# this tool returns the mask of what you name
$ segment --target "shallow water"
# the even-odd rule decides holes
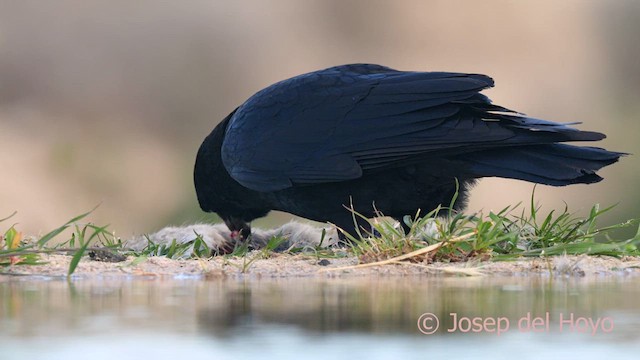
[[[69,282],[57,278],[0,278],[0,359],[166,359],[180,357],[192,359],[308,358],[315,359],[353,358],[386,359],[392,358],[419,359],[441,355],[448,358],[529,359],[566,357],[588,359],[606,357],[636,359],[640,350],[640,278],[609,277],[594,279],[579,278],[555,279],[535,277],[493,277],[459,278],[412,277],[329,279],[295,279],[205,280],[194,278],[172,279],[75,279]]]

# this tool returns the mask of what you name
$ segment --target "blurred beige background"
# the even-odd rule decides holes
[[[18,222],[20,229],[32,234],[44,233],[100,203],[90,219],[100,225],[108,224],[121,237],[154,231],[165,225],[217,220],[199,211],[192,184],[192,167],[198,145],[219,120],[256,91],[272,83],[300,73],[351,62],[377,63],[404,70],[440,70],[484,73],[493,76],[498,86],[486,93],[497,103],[537,117],[561,121],[583,121],[581,128],[605,132],[610,136],[599,146],[640,154],[637,138],[640,133],[640,1],[379,1],[359,0],[185,1],[126,0],[10,1],[0,1],[0,218],[19,211],[9,222]],[[631,156],[601,172],[606,179],[597,185],[560,188],[538,186],[537,198],[546,208],[561,207],[564,200],[573,209],[585,211],[594,203],[621,204],[608,215],[612,222],[640,216],[639,196],[635,188],[640,179],[640,156]],[[494,209],[529,199],[533,185],[520,181],[485,179],[471,197],[470,211]],[[289,219],[283,214],[256,222],[262,226]]]

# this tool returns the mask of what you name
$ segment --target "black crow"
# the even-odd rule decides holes
[[[448,205],[459,187],[455,209],[464,209],[467,192],[476,179],[484,177],[513,178],[546,185],[561,186],[580,183],[590,184],[603,180],[595,171],[617,161],[622,154],[598,148],[560,144],[569,141],[596,141],[605,138],[605,134],[579,130],[564,124],[532,118],[494,104],[479,91],[494,86],[493,80],[486,75],[443,72],[408,72],[371,64],[353,64],[333,67],[297,76],[274,84],[258,92],[228,115],[206,138],[198,151],[194,173],[195,186],[199,203],[204,211],[217,213],[224,221],[235,239],[250,236],[250,222],[274,209],[321,222],[329,222],[352,234],[356,226],[347,205],[366,217],[377,216],[375,209],[402,222],[404,215],[414,215],[418,209],[431,210],[441,204]]]

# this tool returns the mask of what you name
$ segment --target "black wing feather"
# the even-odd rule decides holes
[[[361,177],[364,172],[388,168],[408,163],[421,161],[431,156],[456,156],[488,149],[578,140],[599,140],[605,135],[580,131],[565,125],[521,116],[505,108],[491,104],[489,100],[478,92],[493,85],[493,80],[485,75],[438,72],[402,72],[376,65],[357,64],[331,68],[295,77],[273,85],[257,93],[238,109],[228,125],[222,149],[222,158],[225,167],[233,178],[245,187],[258,191],[278,191],[295,185],[349,180]],[[491,157],[478,157],[476,162],[479,173],[489,172],[491,164],[485,164]],[[493,167],[510,166],[507,160]]]

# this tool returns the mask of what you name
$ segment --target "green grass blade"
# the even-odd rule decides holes
[[[49,241],[61,233],[73,224],[91,214],[99,205],[89,211],[85,213],[79,215],[73,218],[68,221],[63,225],[57,228],[46,234],[38,240],[38,247],[42,247]]]
[[[90,241],[85,241],[81,246],[74,254],[71,261],[68,270],[68,274],[66,275],[70,276],[74,273],[81,259],[89,245]]]

